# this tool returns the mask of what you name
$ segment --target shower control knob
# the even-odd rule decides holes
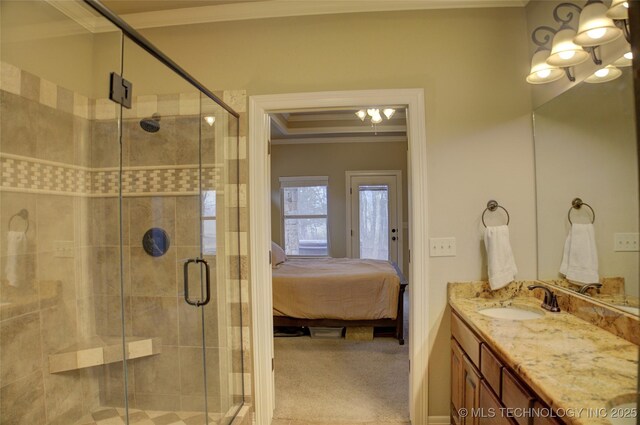
[[[391,230],[393,234],[394,233],[396,232],[396,229],[393,229]]]
[[[394,236],[390,239],[392,239],[392,241],[396,241],[397,238]]]

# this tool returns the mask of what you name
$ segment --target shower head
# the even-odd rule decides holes
[[[160,130],[160,121],[161,117],[158,113],[154,113],[151,117],[142,119],[140,122],[140,125],[142,129],[150,133],[154,133]]]

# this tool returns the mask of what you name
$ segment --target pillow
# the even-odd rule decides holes
[[[271,249],[272,253],[272,268],[276,268],[279,265],[287,261],[287,257],[283,249],[277,244],[273,242],[272,243]]]

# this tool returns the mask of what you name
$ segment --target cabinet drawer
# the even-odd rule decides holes
[[[493,391],[500,397],[501,393],[501,381],[502,365],[496,356],[487,348],[486,344],[482,343],[481,348],[480,360],[481,364],[480,369],[481,373]]]
[[[502,374],[502,389],[501,398],[504,406],[508,408],[525,409],[529,409],[533,407],[533,403],[535,399],[517,380],[507,369],[503,369]],[[527,415],[519,415],[518,417],[512,418],[520,425],[530,425],[532,421]]]
[[[502,406],[499,400],[489,388],[487,382],[483,380],[480,385],[480,411],[482,414],[479,423],[481,425],[512,425],[513,423],[509,418],[503,415]]]
[[[480,368],[480,341],[455,313],[451,313],[451,332],[453,336],[476,367]]]
[[[557,418],[551,417],[537,417],[537,416],[533,418],[533,425],[561,425],[562,423]],[[545,406],[536,400],[534,403],[534,411],[539,412],[543,410],[547,411]]]

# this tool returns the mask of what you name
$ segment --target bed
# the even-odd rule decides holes
[[[283,327],[374,327],[378,336],[391,335],[398,339],[400,345],[404,344],[403,333],[403,296],[407,283],[403,275],[395,264],[387,261],[343,258],[320,258],[316,259],[289,259],[273,268],[273,312],[274,326]],[[390,329],[390,333],[384,333],[384,329]]]

